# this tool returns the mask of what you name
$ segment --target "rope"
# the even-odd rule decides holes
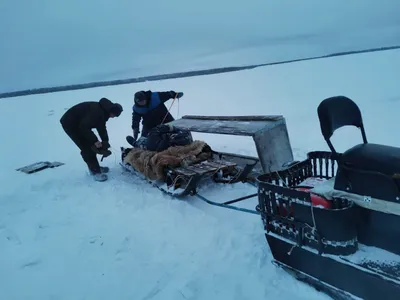
[[[178,119],[180,114],[179,113],[180,104],[179,106],[179,97],[178,99],[178,106],[177,117]]]
[[[112,147],[110,148],[113,150],[112,153],[114,157],[114,161],[115,165],[119,164],[117,162],[117,156],[114,150],[118,151],[116,150],[118,149],[116,149]],[[118,152],[122,153],[121,149],[120,151],[119,149]]]
[[[172,107],[174,103],[177,98],[176,98],[178,94],[176,93],[172,102],[168,110],[168,111],[165,115],[161,123],[162,124],[163,124],[168,114],[169,114]]]
[[[170,106],[162,121],[160,125],[163,125],[166,118],[170,112],[171,109],[176,99],[178,99],[178,117],[179,115],[179,98],[177,98],[177,95],[179,94],[176,93]],[[159,146],[156,151],[157,153],[159,149]]]

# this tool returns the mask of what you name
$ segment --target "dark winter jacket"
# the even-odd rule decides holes
[[[159,125],[152,129],[149,133],[147,137],[146,144],[146,149],[150,151],[156,151],[158,152],[163,151],[170,147],[175,146],[182,146],[191,144],[193,141],[190,131],[181,130],[176,128],[171,125]]]
[[[106,123],[110,116],[110,112],[116,105],[106,98],[102,98],[99,102],[92,101],[82,102],[68,109],[61,118],[60,121],[64,128],[66,128],[71,131],[78,132],[82,135],[89,144],[93,144],[98,141],[98,140],[92,129],[96,129],[102,141],[108,143],[109,139],[106,127]]]
[[[132,129],[139,131],[139,126],[141,119],[142,121],[143,129],[148,131],[162,123],[166,123],[170,122],[174,120],[173,116],[169,113],[167,108],[164,103],[170,99],[174,98],[176,94],[172,91],[168,92],[155,92],[147,91],[145,92],[147,103],[145,106],[139,106],[136,104],[131,108],[133,109],[132,116]]]

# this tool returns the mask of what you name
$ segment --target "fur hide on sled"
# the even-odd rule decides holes
[[[168,167],[174,168],[179,167],[183,167],[201,162],[211,158],[212,152],[208,144],[202,141],[197,140],[188,145],[171,147],[161,152],[150,151],[137,148],[132,148],[124,159],[124,163],[129,163],[131,166],[151,180],[165,180],[164,169]]]

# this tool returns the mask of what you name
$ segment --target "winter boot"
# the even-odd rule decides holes
[[[101,173],[97,172],[93,172],[92,170],[89,170],[90,175],[92,175],[95,181],[97,181],[102,182],[107,180],[108,178],[109,177],[105,174],[100,172]]]
[[[107,180],[108,178],[108,176],[106,174],[102,173],[97,173],[93,175],[95,181],[97,181],[102,182]]]
[[[108,173],[109,171],[109,167],[104,167],[102,166],[100,167],[101,173]]]
[[[135,147],[135,143],[137,141],[133,138],[135,137],[129,136],[128,136],[127,135],[126,140],[132,147]]]

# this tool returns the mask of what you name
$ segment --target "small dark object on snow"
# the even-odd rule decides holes
[[[40,161],[42,162],[38,162],[19,168],[15,170],[23,172],[29,174],[35,173],[48,168],[52,168],[64,165],[64,163],[58,162]]]

